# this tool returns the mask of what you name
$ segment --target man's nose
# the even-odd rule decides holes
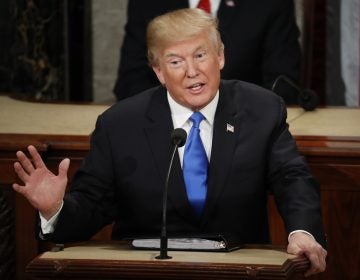
[[[198,70],[197,63],[192,61],[188,61],[186,65],[187,69],[186,70],[186,74],[188,78],[193,78],[197,76],[199,72]]]

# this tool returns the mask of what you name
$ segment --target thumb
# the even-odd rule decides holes
[[[60,162],[58,170],[60,178],[61,177],[67,177],[67,173],[70,165],[70,159],[68,158],[66,158],[64,159]]]
[[[302,255],[304,252],[298,245],[293,243],[289,243],[287,247],[287,253],[295,255]]]

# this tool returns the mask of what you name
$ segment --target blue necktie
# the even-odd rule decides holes
[[[202,142],[200,136],[200,131],[199,126],[204,117],[200,112],[195,112],[191,115],[190,120],[194,123],[190,131],[188,139],[185,147],[183,163],[183,172],[188,198],[190,203],[194,209],[196,213],[200,216],[203,210],[205,202],[207,189],[208,159]]]

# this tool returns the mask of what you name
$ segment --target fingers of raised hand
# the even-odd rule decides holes
[[[45,164],[42,159],[36,148],[34,146],[30,145],[29,147],[28,145],[28,150],[30,154],[31,155],[34,162],[34,164],[36,168],[40,168],[45,167]]]
[[[25,183],[29,180],[29,175],[24,169],[22,164],[18,162],[15,162],[14,165],[14,169],[16,173],[20,179],[21,180]]]
[[[28,174],[31,174],[35,169],[32,163],[28,157],[21,151],[18,151],[16,154],[17,157],[19,161],[19,165],[21,166],[22,170]],[[14,169],[17,170],[19,169]]]

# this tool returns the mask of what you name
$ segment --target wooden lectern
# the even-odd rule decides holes
[[[66,248],[62,251],[52,252],[45,252],[31,261],[27,267],[27,272],[35,279],[189,279],[214,279],[304,279],[303,273],[309,268],[309,261],[304,257],[287,254],[284,249],[264,246],[248,246],[232,252],[205,252],[183,251],[169,251],[173,259],[165,260],[159,260],[155,258],[160,252],[153,250],[134,250],[130,244],[121,242],[112,242],[108,243],[90,243]]]

